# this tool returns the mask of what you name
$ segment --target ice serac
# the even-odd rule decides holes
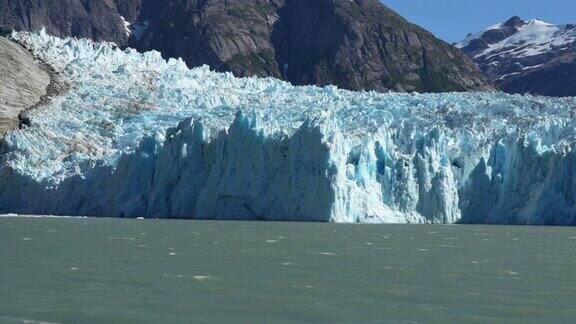
[[[31,114],[29,127],[8,134],[3,140],[0,173],[0,213],[176,218],[314,221],[381,223],[487,223],[576,225],[576,185],[573,172],[576,161],[573,151],[576,123],[572,119],[576,98],[556,99],[495,93],[395,94],[344,91],[333,87],[295,87],[276,79],[238,78],[203,68],[190,69],[180,60],[164,61],[156,51],[141,54],[131,50],[122,51],[106,43],[50,37],[42,33],[15,33],[11,36],[56,70],[72,85],[69,91]]]

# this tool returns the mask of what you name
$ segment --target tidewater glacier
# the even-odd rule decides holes
[[[0,213],[172,218],[313,221],[380,223],[480,223],[576,225],[576,156],[574,150],[576,98],[550,98],[489,93],[404,94],[344,91],[335,87],[294,86],[271,78],[237,78],[229,73],[215,73],[205,66],[189,70],[181,59],[164,60],[158,52],[140,53],[116,48],[114,44],[52,37],[43,31],[36,33],[13,33],[11,37],[53,68],[68,91],[52,98],[45,106],[27,112],[31,125],[7,134],[0,146]]]

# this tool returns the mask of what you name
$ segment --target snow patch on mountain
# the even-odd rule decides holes
[[[131,23],[128,21],[122,16],[120,16],[121,19],[123,23],[125,30],[127,36],[130,36],[132,33],[131,27]]]
[[[139,53],[130,49],[123,51],[107,43],[52,37],[42,33],[14,33],[12,37],[61,74],[71,86],[68,92],[30,114],[31,126],[7,135],[0,146],[3,161],[0,171],[0,213],[104,216],[317,221],[382,223],[483,223],[576,224],[576,178],[571,170],[576,163],[574,110],[576,98],[552,99],[496,93],[396,94],[345,91],[332,87],[296,87],[276,79],[236,78],[230,73],[215,73],[204,67],[189,70],[181,60],[163,60],[158,52]]]
[[[134,22],[132,23],[128,21],[122,16],[120,16],[121,19],[125,28],[125,31],[128,37],[133,37],[136,41],[139,40],[147,28],[149,23],[148,21],[140,22]]]
[[[454,44],[471,57],[483,72],[503,90],[514,93],[518,92],[522,93],[527,91],[536,94],[567,96],[575,94],[568,74],[567,84],[550,85],[552,83],[559,83],[563,81],[562,73],[570,73],[576,52],[576,26],[572,24],[556,25],[539,20],[523,21],[519,16],[515,16],[505,22],[492,26],[481,32],[469,36],[460,43]]]
[[[476,55],[475,58],[477,58],[485,56],[489,58],[495,55],[513,55],[517,57],[538,55],[557,47],[561,47],[573,43],[576,39],[576,28],[572,28],[572,25],[555,25],[536,19],[534,19],[527,22],[524,26],[520,27],[516,33],[494,44],[488,44],[488,48]],[[459,48],[467,47],[472,41],[481,37],[485,32],[501,28],[503,24],[499,23],[488,28],[481,32],[469,36],[455,45]]]
[[[488,49],[477,55],[476,57],[496,55],[513,55],[517,57],[538,55],[550,50],[554,47],[558,47],[572,43],[576,40],[576,29],[569,31],[565,30],[565,26],[557,26],[538,20],[531,20],[524,26],[520,28],[517,33],[509,37],[498,43],[490,45]]]
[[[486,32],[492,30],[500,29],[503,24],[504,23],[498,23],[487,27],[480,31],[475,33],[471,33],[466,36],[463,40],[454,44],[457,48],[462,48],[467,46],[474,40],[479,38]]]

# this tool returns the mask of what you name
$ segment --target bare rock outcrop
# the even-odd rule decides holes
[[[4,37],[0,37],[0,135],[18,126],[20,114],[25,110],[37,104],[46,95],[48,87],[51,81],[49,73],[24,48]]]

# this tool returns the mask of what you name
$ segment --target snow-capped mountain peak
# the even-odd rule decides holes
[[[469,55],[483,71],[487,75],[505,91],[516,92],[529,91],[524,87],[510,89],[505,86],[509,83],[529,73],[536,69],[544,67],[561,57],[562,62],[568,61],[572,63],[576,45],[576,26],[571,24],[556,25],[542,20],[536,19],[525,21],[515,15],[507,21],[490,26],[477,33],[470,34],[463,40],[455,45]],[[537,90],[531,92],[538,94],[558,95]],[[576,88],[574,93],[564,93],[560,95],[576,95]]]
[[[494,30],[498,30],[502,27],[502,23],[498,23],[487,27],[480,31],[475,33],[470,33],[461,41],[454,44],[457,48],[463,48],[467,46],[473,41],[478,39],[482,37],[486,32]]]
[[[476,56],[480,56],[513,46],[522,47],[520,54],[527,55],[537,54],[543,50],[549,49],[553,46],[561,46],[576,41],[576,28],[572,25],[556,25],[537,19],[533,19],[526,22],[520,19],[517,15],[505,22],[493,25],[486,28],[480,32],[474,34],[470,34],[462,41],[456,44],[457,47],[463,49],[478,42],[483,42],[485,46]],[[498,35],[506,36],[502,39],[494,36]]]
[[[520,56],[532,56],[541,54],[553,49],[553,48],[569,44],[576,40],[576,29],[571,30],[565,30],[565,26],[561,25],[555,25],[539,20],[535,19],[530,21],[523,26],[519,28],[515,34],[495,44],[490,44],[486,50],[478,54],[479,56],[486,55],[500,54]]]

